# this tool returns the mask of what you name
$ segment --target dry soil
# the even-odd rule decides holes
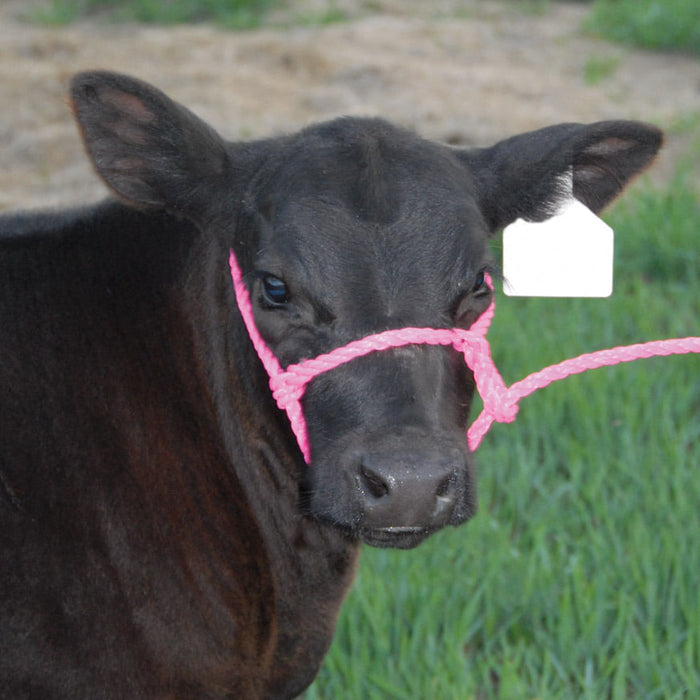
[[[105,193],[85,160],[65,97],[69,75],[82,69],[103,68],[131,73],[156,84],[234,140],[291,131],[310,122],[344,114],[381,115],[437,139],[465,145],[484,145],[514,133],[561,121],[591,121],[614,118],[634,118],[654,122],[670,130],[667,148],[653,171],[657,179],[667,178],[697,132],[700,121],[700,61],[687,56],[632,50],[587,36],[581,28],[588,7],[578,3],[552,3],[544,14],[527,13],[522,4],[473,0],[426,2],[410,0],[337,0],[350,16],[350,21],[322,26],[298,26],[287,15],[275,18],[283,24],[247,32],[228,32],[209,26],[160,27],[110,24],[94,19],[63,28],[47,28],[22,21],[21,16],[36,0],[3,0],[0,10],[0,210],[91,201]],[[585,78],[586,68],[593,60],[607,68],[609,73],[593,85]],[[314,0],[293,3],[294,12],[314,10]]]

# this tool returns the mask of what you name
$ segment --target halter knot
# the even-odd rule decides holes
[[[292,372],[284,372],[270,378],[270,389],[277,404],[280,409],[285,410],[294,402],[299,400],[304,392],[306,381],[301,381],[298,375]]]
[[[517,402],[510,401],[505,397],[500,397],[493,403],[487,403],[485,399],[484,411],[492,417],[496,422],[503,423],[510,423],[514,421],[518,413],[519,409]]]

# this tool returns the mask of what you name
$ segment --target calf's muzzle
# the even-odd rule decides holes
[[[400,436],[384,448],[368,450],[361,454],[357,464],[355,482],[360,502],[362,528],[366,530],[411,531],[438,529],[450,523],[455,513],[459,493],[466,485],[466,457],[457,447],[447,448],[437,443],[423,439],[420,443],[412,444],[412,440],[402,440]],[[403,442],[403,447],[396,447],[395,442]]]

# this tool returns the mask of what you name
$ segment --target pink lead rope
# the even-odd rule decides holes
[[[469,450],[475,451],[494,421],[509,423],[516,419],[519,400],[556,381],[588,370],[638,359],[675,354],[700,353],[700,337],[655,341],[593,352],[569,359],[531,374],[507,388],[492,360],[486,334],[495,311],[494,301],[469,330],[458,329],[404,328],[376,333],[351,342],[330,352],[289,366],[284,370],[275,356],[261,337],[254,321],[251,301],[235,256],[231,250],[229,262],[237,304],[254,347],[270,379],[270,387],[279,408],[285,410],[307,465],[311,462],[310,446],[301,401],[307,385],[316,376],[371,352],[412,344],[451,345],[462,354],[474,377],[476,386],[484,405],[482,412],[469,428],[467,435]],[[493,287],[491,280],[487,278],[488,286]]]

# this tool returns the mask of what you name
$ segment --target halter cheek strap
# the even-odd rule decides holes
[[[555,381],[586,370],[652,356],[700,352],[700,337],[657,341],[595,352],[579,356],[536,372],[507,388],[493,362],[486,334],[495,311],[494,300],[469,330],[460,329],[402,328],[373,334],[351,342],[330,352],[289,366],[285,370],[262,338],[255,324],[250,297],[234,252],[230,251],[229,262],[234,291],[240,312],[253,345],[269,377],[269,385],[279,408],[286,412],[306,464],[311,464],[311,454],[307,428],[301,404],[301,400],[308,384],[314,377],[369,353],[412,344],[450,345],[463,354],[466,363],[473,373],[477,389],[484,404],[482,412],[467,431],[468,449],[475,451],[494,421],[506,423],[514,421],[518,411],[518,401]],[[493,289],[492,280],[487,276],[487,284]]]

